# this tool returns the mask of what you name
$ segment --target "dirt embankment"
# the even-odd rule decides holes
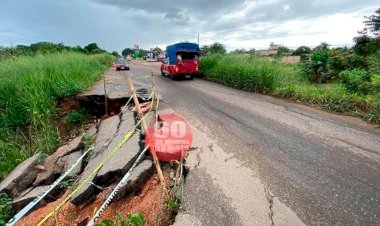
[[[157,216],[159,216],[159,225],[168,225],[168,221],[173,217],[165,202],[163,202],[162,189],[156,174],[155,174],[145,182],[141,188],[132,195],[110,204],[98,220],[100,222],[105,219],[115,220],[117,212],[119,212],[124,216],[129,213],[133,214],[140,212],[144,217],[146,225],[156,225]],[[84,206],[77,206],[69,202],[64,205],[55,216],[48,220],[45,225],[55,225],[56,222],[59,225],[75,225],[86,222],[91,219],[94,213],[103,203],[109,193],[106,188],[103,192],[99,193],[93,202]],[[69,192],[68,190],[64,196],[33,212],[19,221],[16,226],[35,225],[41,220],[61,202]],[[165,180],[168,187],[170,182],[169,175],[169,167],[164,167]]]

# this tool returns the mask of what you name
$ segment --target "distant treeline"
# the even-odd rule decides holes
[[[110,53],[100,48],[97,43],[91,43],[83,47],[79,46],[72,47],[65,45],[62,43],[39,42],[29,45],[18,45],[14,47],[0,47],[0,61],[10,59],[21,56],[31,56],[39,54],[45,54],[61,52],[76,52],[85,54],[89,54],[108,53],[116,56],[120,55],[115,51]]]

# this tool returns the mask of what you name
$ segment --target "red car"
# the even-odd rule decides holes
[[[125,59],[121,58],[119,59],[118,59],[115,65],[117,71],[118,70],[128,70],[130,69],[129,66],[128,62]]]
[[[190,79],[192,79],[194,75],[199,73],[198,72],[199,58],[200,50],[198,45],[193,43],[177,43],[166,48],[167,57],[161,66],[161,74],[164,75],[168,74],[170,78],[173,79],[180,77],[184,77]]]

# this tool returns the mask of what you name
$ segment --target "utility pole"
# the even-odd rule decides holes
[[[200,43],[199,38],[199,32],[198,35],[198,47]]]

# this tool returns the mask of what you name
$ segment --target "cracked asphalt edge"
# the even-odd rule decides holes
[[[269,207],[269,211],[268,215],[271,225],[272,226],[274,226],[274,222],[273,218],[274,214],[273,207],[273,195],[266,187],[265,189],[266,197],[268,201]]]
[[[216,225],[226,220],[220,210],[226,208],[233,211],[232,216],[238,216],[240,225],[305,225],[288,206],[282,203],[264,185],[259,178],[255,177],[258,173],[253,173],[251,169],[245,166],[244,163],[225,151],[213,140],[207,136],[207,128],[203,128],[197,123],[192,128],[194,139],[193,146],[198,147],[191,151],[187,160],[187,164],[190,168],[189,174],[207,175],[211,175],[211,179],[205,182],[201,180],[198,184],[190,183],[185,184],[185,189],[197,189],[199,192],[190,192],[191,195],[185,195],[185,201],[186,210],[179,213],[176,218],[174,225],[206,225],[205,220],[214,217],[207,225]],[[213,208],[207,208],[208,211],[213,211],[213,213],[208,213],[204,211],[200,214],[196,209],[200,202],[213,206]],[[225,207],[216,206],[219,205],[211,200],[221,200],[229,206]],[[215,189],[215,192],[208,192],[200,190],[199,187]],[[203,200],[210,195],[209,200]],[[207,184],[212,182],[212,187]],[[219,215],[221,219],[216,219]]]

